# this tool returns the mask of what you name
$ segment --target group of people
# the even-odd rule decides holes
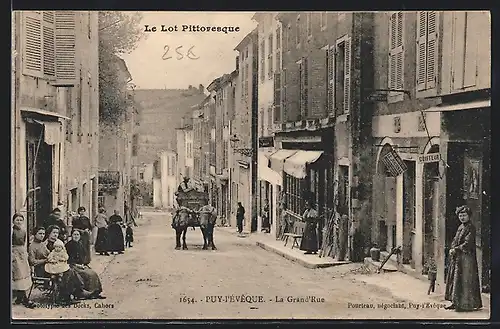
[[[25,244],[29,238],[25,226],[25,217],[19,213],[14,214],[12,220],[13,224],[12,237],[12,288],[15,298],[15,304],[22,304],[30,309],[36,306],[28,297],[28,292],[32,286],[32,276],[38,277],[55,278],[59,279],[59,289],[58,302],[63,305],[72,303],[71,296],[75,299],[105,299],[101,294],[103,290],[99,276],[90,266],[93,240],[95,240],[95,252],[102,255],[110,255],[110,253],[123,253],[126,245],[131,248],[133,240],[133,230],[130,222],[127,226],[125,237],[122,230],[123,220],[117,211],[108,219],[103,208],[99,208],[99,213],[92,222],[85,214],[86,210],[84,207],[78,207],[78,216],[73,217],[70,233],[65,222],[61,217],[61,208],[55,208],[40,227],[36,227],[27,249]],[[97,228],[97,239],[92,239],[92,229]]]

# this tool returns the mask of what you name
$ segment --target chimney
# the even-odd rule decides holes
[[[190,84],[188,87],[188,90],[192,90],[193,88],[192,84],[191,86]]]
[[[205,89],[203,85],[201,84],[199,84],[199,90],[200,94],[203,94],[204,93],[204,89]]]
[[[239,56],[236,56],[236,69],[238,72],[239,68]]]

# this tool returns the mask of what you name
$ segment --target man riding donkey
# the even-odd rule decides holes
[[[178,206],[175,212],[174,216],[172,216],[172,222],[171,224],[172,228],[176,228],[174,226],[174,221],[177,216],[178,216],[179,212],[183,210],[186,211],[191,212],[191,210],[184,205],[182,203],[181,198],[179,198],[179,194],[182,193],[184,194],[194,190],[194,186],[191,184],[190,179],[188,176],[184,176],[182,181],[179,185],[175,194],[176,198],[176,201]]]

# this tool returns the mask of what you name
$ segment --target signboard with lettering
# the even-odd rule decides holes
[[[426,163],[439,162],[441,159],[440,153],[428,153],[430,154],[420,155],[418,157],[418,162],[421,163]]]
[[[259,143],[259,148],[273,147],[274,145],[274,138],[272,137],[260,137],[258,141]]]
[[[392,148],[391,149],[382,159],[382,163],[383,162],[388,172],[392,177],[396,177],[402,174],[407,170],[407,166],[406,165],[397,152]]]

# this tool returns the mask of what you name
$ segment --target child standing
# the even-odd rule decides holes
[[[67,262],[69,258],[69,256],[66,251],[64,244],[61,240],[57,239],[54,243],[54,249],[50,253],[47,258],[47,262],[45,265],[45,272],[52,274],[60,274],[65,272],[69,270],[70,268]]]
[[[127,226],[126,230],[125,241],[125,246],[128,247],[132,247],[132,243],[134,240],[133,234],[133,230],[131,226],[131,224],[130,222]]]

